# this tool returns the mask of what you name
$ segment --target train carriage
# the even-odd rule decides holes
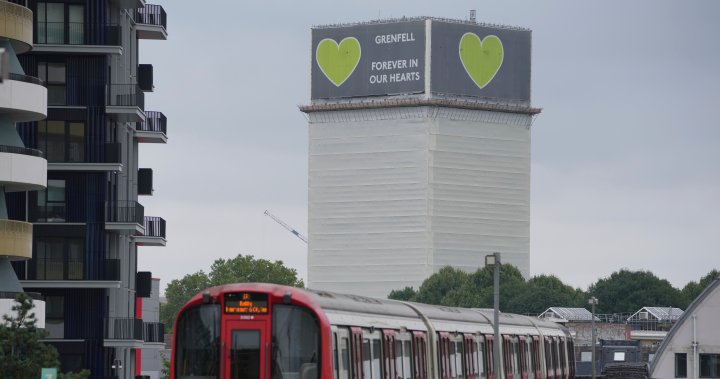
[[[300,289],[272,284],[244,283],[210,288],[193,297],[180,311],[176,320],[170,378],[189,379],[231,378],[236,379],[538,379],[566,379],[574,377],[574,358],[571,338],[567,330],[556,324],[529,317],[503,313],[500,318],[500,342],[493,339],[492,310],[455,308]],[[494,343],[501,345],[500,367],[493,367]]]

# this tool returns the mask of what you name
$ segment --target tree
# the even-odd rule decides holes
[[[702,291],[716,279],[720,278],[720,272],[716,269],[714,269],[700,279],[699,283],[692,281],[687,284],[682,290],[682,293],[685,299],[685,305],[682,309],[686,309],[689,304],[702,293]]]
[[[202,270],[186,275],[181,279],[172,280],[168,285],[165,291],[167,303],[160,307],[160,321],[164,323],[167,331],[172,329],[176,315],[185,303],[196,294],[209,287],[231,283],[252,282],[260,282],[273,283],[303,288],[304,286],[303,280],[297,278],[297,270],[285,267],[282,261],[273,262],[263,259],[257,259],[250,255],[240,255],[231,259],[216,259],[211,266],[209,274],[205,274]]]
[[[659,278],[649,271],[631,271],[624,269],[612,274],[609,278],[600,279],[594,284],[590,286],[589,295],[599,299],[599,303],[596,309],[598,313],[625,313],[634,312],[645,306],[683,307],[683,297],[680,291],[672,286],[667,280]]]
[[[415,301],[428,304],[433,304],[453,306],[455,302],[453,299],[452,291],[459,289],[465,286],[469,279],[469,274],[461,270],[446,266],[425,280],[419,288],[414,298]]]
[[[416,296],[416,292],[413,287],[408,286],[401,290],[392,290],[388,296],[388,299],[391,299],[405,301],[413,301],[414,297]]]
[[[574,288],[563,283],[560,279],[553,275],[539,275],[528,280],[524,291],[520,293],[515,297],[511,299],[511,309],[521,309],[520,313],[537,315],[549,308],[554,306],[565,307],[584,307],[587,297],[582,290]]]
[[[20,293],[15,300],[16,304],[11,308],[16,315],[3,315],[3,322],[0,326],[0,370],[4,378],[36,378],[40,376],[41,368],[47,368],[58,367],[58,353],[54,347],[42,343],[39,341],[47,336],[47,332],[37,328],[35,314],[31,312],[33,308],[33,302],[31,297],[24,293]]]

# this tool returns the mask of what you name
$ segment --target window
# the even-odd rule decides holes
[[[285,378],[293,378],[314,379],[319,378],[320,340],[320,331],[319,324],[315,316],[310,310],[296,306],[278,304],[273,306],[272,333],[273,352],[272,377],[276,379]]]
[[[220,365],[220,305],[203,305],[189,309],[180,315],[177,322],[175,352],[175,372],[178,377],[193,377],[218,378],[218,372]]]
[[[675,378],[687,378],[687,353],[675,353]]]
[[[76,163],[85,161],[85,126],[84,122],[55,121],[38,121],[38,148],[46,153],[47,160],[51,163],[63,162]]]
[[[77,238],[39,238],[35,244],[36,253],[35,258],[36,280],[82,280],[84,277],[84,240]]]
[[[64,62],[38,62],[38,77],[46,83],[48,95],[48,105],[66,105],[66,67]]]
[[[700,372],[700,378],[720,378],[720,354],[699,354]]]
[[[43,2],[38,2],[36,23],[37,43],[44,44],[84,44],[84,9],[83,5]]]
[[[625,361],[625,352],[614,352],[613,359],[616,362],[621,361]]]
[[[590,362],[591,360],[592,352],[588,351],[584,352],[581,352],[581,354],[580,361],[585,362]]]
[[[40,222],[65,222],[66,218],[65,180],[48,179],[46,189],[37,192],[37,213],[35,217],[35,221]]]
[[[64,338],[64,296],[46,296],[44,300],[46,304],[46,325],[45,330],[49,333],[48,338]]]

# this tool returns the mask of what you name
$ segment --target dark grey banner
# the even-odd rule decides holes
[[[439,93],[526,102],[530,102],[531,42],[531,31],[506,28],[495,28],[478,25],[432,21],[431,58],[431,89],[433,93]]]
[[[416,93],[424,92],[425,78],[425,21],[412,21],[383,24],[372,24],[333,28],[320,28],[312,30],[311,99],[356,97]]]

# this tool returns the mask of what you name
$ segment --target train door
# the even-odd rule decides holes
[[[571,378],[575,378],[576,372],[575,373],[576,368],[575,355],[574,343],[572,339],[568,339],[567,342],[567,348],[569,360],[569,364],[568,362],[570,372],[569,377]]]
[[[334,375],[335,379],[351,379],[352,367],[351,369],[352,362],[350,354],[350,350],[351,344],[348,329],[344,328],[337,328],[334,333],[333,346],[334,347],[333,356],[334,369],[335,373]]]
[[[477,351],[477,346],[475,340],[474,335],[470,334],[464,334],[464,364],[465,374],[467,379],[478,379],[479,377],[477,358],[476,349]]]
[[[440,379],[451,379],[450,362],[450,340],[449,333],[445,332],[440,332],[438,342],[439,345],[437,350],[438,352],[438,361],[440,368]]]
[[[363,343],[362,329],[358,327],[351,327],[351,358],[352,364],[350,365],[351,369],[351,379],[363,379],[363,359],[362,355]]]
[[[424,332],[414,331],[412,338],[413,362],[414,374],[413,379],[426,379],[428,366],[427,355],[427,339]]]
[[[385,352],[384,357],[383,363],[384,367],[384,379],[397,379],[398,377],[396,371],[396,335],[394,330],[382,330],[383,338],[383,351]]]
[[[487,379],[495,379],[495,371],[496,369],[494,363],[494,337],[491,335],[485,335],[485,367],[487,367]]]
[[[227,320],[225,326],[225,333],[224,338],[225,344],[222,348],[224,352],[223,356],[224,366],[224,378],[237,379],[263,379],[267,378],[268,364],[267,354],[270,346],[268,325],[267,321],[233,320]]]
[[[476,340],[477,346],[476,356],[477,355],[476,361],[478,365],[478,374],[480,379],[485,379],[487,378],[485,358],[485,353],[486,349],[485,344],[485,338],[480,334]]]
[[[519,347],[518,356],[520,364],[519,365],[519,369],[522,379],[528,379],[528,363],[527,344],[527,340],[525,336],[519,336]]]
[[[404,332],[396,333],[395,352],[395,365],[398,379],[412,379],[413,371],[413,353],[411,345],[411,337],[410,333]]]
[[[532,371],[533,369],[535,378],[542,378],[541,360],[540,337],[538,336],[533,336],[532,338],[531,361]]]

